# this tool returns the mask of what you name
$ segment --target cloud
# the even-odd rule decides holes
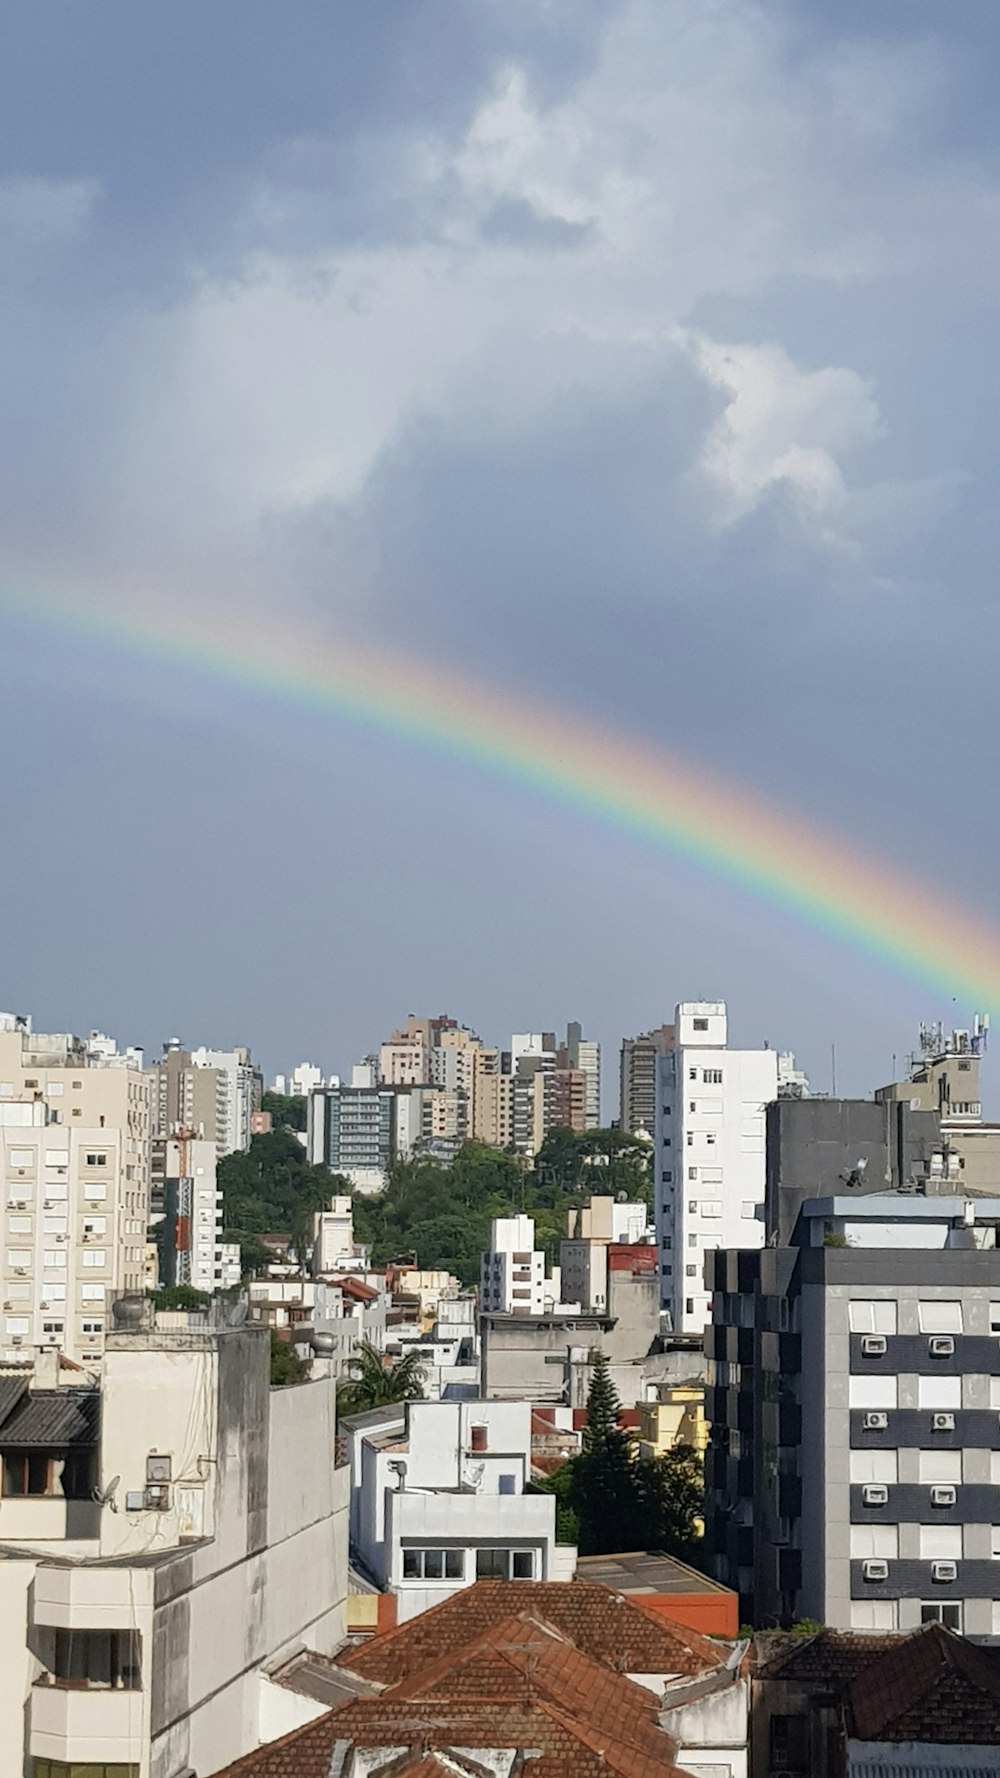
[[[708,382],[725,396],[725,406],[707,435],[698,464],[715,492],[718,521],[728,526],[750,513],[769,492],[782,488],[791,494],[804,518],[819,522],[828,538],[848,498],[843,461],[877,439],[881,418],[868,381],[850,369],[832,367],[801,371],[779,345],[725,345],[698,334],[681,335],[681,343]]]
[[[99,183],[89,179],[55,179],[35,176],[0,178],[0,235],[17,239],[22,246],[60,244],[76,240],[87,228],[100,195]]]

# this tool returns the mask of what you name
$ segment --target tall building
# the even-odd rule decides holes
[[[261,1107],[262,1077],[247,1048],[219,1052],[202,1047],[188,1053],[176,1038],[166,1044],[163,1055],[150,1070],[153,1086],[152,1108],[154,1137],[166,1138],[182,1130],[214,1141],[219,1156],[250,1147],[252,1114]]]
[[[934,1621],[973,1636],[1000,1636],[1000,1251],[1000,1198],[968,1198],[929,1176],[914,1175],[895,1190],[861,1191],[846,1183],[831,1194],[797,1201],[791,1240],[755,1251],[710,1254],[706,1267],[713,1300],[706,1413],[712,1428],[706,1467],[706,1531],[716,1553],[717,1577],[739,1587],[742,1617],[759,1624],[788,1625],[807,1617],[838,1629],[904,1631]]]
[[[567,1212],[567,1234],[559,1246],[562,1289],[567,1300],[580,1303],[584,1311],[607,1311],[610,1250],[614,1247],[632,1248],[645,1242],[648,1219],[645,1204],[619,1201],[610,1196],[591,1195],[588,1205]],[[654,1257],[655,1249],[650,1249],[649,1258]]]
[[[711,1316],[711,1298],[704,1285],[704,1255],[713,1249],[759,1248],[763,1242],[763,1222],[757,1218],[765,1197],[765,1108],[777,1095],[777,1055],[772,1050],[729,1050],[725,1002],[679,1003],[675,1016],[676,1048],[658,1055],[655,1130],[655,1203],[663,1306],[670,1311],[674,1332],[700,1333]]]
[[[583,1039],[582,1028],[579,1022],[570,1022],[567,1026],[565,1045],[565,1068],[583,1073],[585,1084],[584,1116],[586,1128],[598,1128],[601,1124],[601,1058],[600,1043]]]
[[[274,1091],[280,1095],[305,1098],[315,1088],[323,1084],[323,1072],[317,1065],[302,1061],[288,1076],[281,1074],[276,1076],[274,1082]]]
[[[674,1048],[675,1028],[671,1025],[663,1025],[656,1030],[622,1040],[620,1056],[620,1085],[619,1116],[622,1129],[631,1134],[641,1133],[651,1138],[655,1127],[657,1059]]]
[[[162,1200],[163,1234],[160,1281],[164,1286],[187,1285],[210,1294],[239,1280],[239,1269],[233,1280],[221,1239],[223,1215],[222,1194],[218,1187],[215,1142],[182,1133],[170,1138],[157,1138],[153,1145],[152,1165],[156,1196]]]
[[[545,1255],[534,1247],[535,1225],[531,1216],[521,1215],[492,1220],[489,1252],[482,1255],[480,1305],[483,1313],[542,1315],[545,1307]]]
[[[0,1016],[0,1160],[6,1200],[5,1240],[2,1255],[2,1333],[0,1356],[5,1364],[24,1362],[40,1347],[57,1347],[73,1360],[90,1365],[101,1357],[110,1303],[115,1296],[143,1289],[149,1182],[150,1086],[140,1066],[102,1039],[96,1048],[74,1035],[33,1033],[29,1019],[4,1014]]]
[[[349,1087],[336,1080],[311,1092],[308,1103],[307,1148],[310,1160],[346,1177],[357,1191],[376,1192],[384,1187],[388,1169],[396,1155],[396,1091],[377,1082],[375,1065],[364,1063],[355,1067]]]

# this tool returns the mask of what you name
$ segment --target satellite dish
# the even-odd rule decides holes
[[[93,1498],[100,1505],[110,1505],[112,1511],[116,1510],[114,1497],[121,1482],[121,1475],[115,1475],[105,1488],[93,1490]]]

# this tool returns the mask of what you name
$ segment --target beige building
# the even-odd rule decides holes
[[[940,1148],[931,1155],[929,1165],[930,1176],[966,1191],[1000,1195],[1000,1124],[982,1122],[980,1081],[982,1058],[987,1045],[988,1022],[975,1018],[972,1031],[956,1030],[947,1035],[940,1025],[921,1027],[919,1052],[910,1058],[908,1077],[877,1090],[875,1100],[887,1104],[905,1101],[913,1111],[934,1111],[940,1118]]]
[[[135,1060],[89,1049],[87,1041],[64,1034],[33,1033],[27,1020],[0,1014],[0,1168],[4,1190],[0,1359],[5,1363],[29,1362],[32,1348],[55,1347],[74,1360],[88,1365],[100,1359],[110,1304],[115,1296],[144,1290],[149,1179],[150,1086]]]
[[[253,1114],[259,1109],[262,1095],[262,1077],[247,1048],[222,1051],[201,1048],[189,1053],[175,1039],[149,1071],[152,1084],[152,1135],[164,1139],[182,1131],[214,1142],[219,1156],[249,1148]]]

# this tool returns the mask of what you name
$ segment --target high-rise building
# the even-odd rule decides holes
[[[947,1181],[916,1171],[894,1189],[858,1185],[853,1142],[840,1148],[842,1182],[835,1191],[802,1200],[795,1185],[791,1239],[777,1245],[778,1221],[770,1221],[763,1251],[711,1253],[706,1267],[713,1301],[706,1414],[712,1429],[706,1465],[706,1530],[720,1579],[739,1587],[742,1617],[759,1624],[789,1625],[808,1617],[838,1630],[903,1631],[934,1621],[973,1636],[1000,1636],[1000,1511],[1000,1199],[961,1195]],[[888,1144],[865,1171],[894,1166]]]
[[[336,1079],[309,1094],[307,1148],[310,1160],[346,1177],[358,1192],[376,1192],[384,1188],[387,1172],[396,1154],[396,1091],[377,1082],[375,1065],[367,1062],[355,1067],[349,1087]]]
[[[261,1107],[262,1077],[247,1048],[223,1051],[200,1048],[190,1052],[183,1049],[178,1039],[172,1039],[165,1047],[163,1056],[150,1069],[153,1086],[152,1109],[154,1137],[165,1138],[182,1131],[214,1141],[219,1155],[250,1148],[252,1114]]]
[[[689,1002],[678,1005],[675,1016],[676,1048],[658,1055],[654,1163],[656,1222],[660,1253],[661,1302],[670,1312],[675,1333],[700,1333],[710,1317],[711,1300],[704,1283],[704,1254],[713,1249],[759,1248],[763,1242],[762,1210],[765,1192],[765,1107],[777,1097],[777,1056],[773,1050],[729,1050],[725,1002]]]
[[[2,1256],[2,1334],[0,1356],[5,1364],[29,1360],[33,1348],[56,1346],[74,1361],[91,1364],[101,1357],[111,1300],[116,1296],[143,1289],[149,1182],[150,1084],[141,1069],[141,1052],[121,1056],[105,1037],[95,1045],[71,1035],[33,1033],[29,1019],[0,1014],[0,1160],[6,1200],[5,1239]]]
[[[545,1307],[545,1271],[544,1254],[535,1248],[535,1225],[531,1216],[522,1215],[492,1220],[490,1249],[482,1255],[480,1305],[483,1313],[542,1315]]]
[[[156,1196],[162,1199],[163,1234],[160,1281],[164,1286],[187,1285],[210,1294],[232,1283],[221,1240],[223,1215],[222,1196],[217,1184],[217,1164],[215,1142],[181,1133],[173,1137],[156,1139],[153,1144],[152,1168]]]
[[[620,1056],[620,1087],[619,1116],[622,1129],[631,1134],[644,1134],[652,1139],[655,1126],[656,1091],[656,1074],[658,1057],[673,1050],[675,1033],[673,1025],[664,1025],[655,1030],[622,1040]]]
[[[584,1111],[586,1128],[598,1128],[601,1124],[601,1058],[600,1043],[583,1039],[582,1028],[579,1022],[569,1022],[567,1028],[564,1050],[566,1059],[564,1064],[569,1070],[582,1072],[585,1080],[585,1100]]]

